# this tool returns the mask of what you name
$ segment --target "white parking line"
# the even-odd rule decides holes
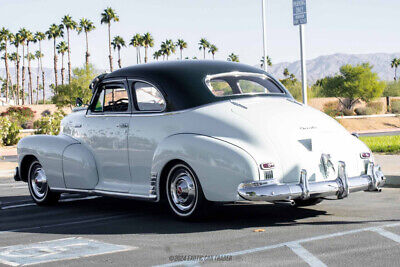
[[[101,196],[86,196],[88,197],[75,198],[71,198],[63,199],[59,200],[59,202],[71,202],[83,200],[89,200],[98,198]],[[4,206],[0,208],[2,210],[4,210],[18,208],[30,206],[34,206],[37,204],[29,202],[31,203],[28,203],[18,204],[14,205]],[[11,204],[10,202],[9,204]]]
[[[57,223],[53,224],[30,227],[29,227],[14,229],[0,231],[0,235],[5,234],[30,230],[34,230],[41,229],[56,227],[72,225],[86,223],[108,220],[113,219],[117,219],[121,218],[128,217],[131,215],[129,214],[122,214],[118,213],[116,214],[111,216],[103,217],[96,217],[96,218],[73,221],[62,223]]]
[[[33,203],[26,203],[24,204],[13,205],[2,207],[1,206],[1,210],[4,210],[17,208],[29,206],[34,206],[37,204]]]
[[[400,236],[384,230],[381,228],[388,227],[395,227],[400,226],[400,223],[393,223],[393,224],[357,229],[350,230],[336,233],[323,235],[307,238],[297,240],[288,242],[250,249],[239,251],[232,252],[224,254],[216,255],[219,257],[234,256],[250,254],[254,253],[282,247],[286,246],[289,247],[294,243],[300,244],[301,243],[320,240],[336,237],[340,237],[346,235],[368,231],[373,231],[377,232],[390,239],[400,243]],[[182,261],[178,262],[175,262],[162,265],[158,265],[157,267],[164,266],[162,267],[173,266],[182,266],[194,264],[201,262],[199,261]],[[307,251],[312,257],[317,258]],[[307,255],[302,250],[303,255]],[[295,252],[297,255],[301,256]],[[324,264],[320,266],[325,266]]]
[[[391,232],[385,230],[381,228],[379,228],[371,230],[373,231],[380,234],[381,235],[398,243],[400,243],[400,236]]]
[[[302,246],[298,243],[296,242],[292,242],[294,243],[288,243],[287,246],[288,247],[296,254],[312,267],[326,267],[326,265]]]

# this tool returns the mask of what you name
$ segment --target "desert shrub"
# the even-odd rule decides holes
[[[40,119],[34,122],[34,126],[36,130],[35,133],[36,134],[58,135],[60,131],[60,127],[61,121],[65,114],[63,111],[59,110],[52,114],[45,116],[44,116]]]
[[[354,110],[357,115],[371,115],[376,114],[372,108],[368,107],[359,107]]]
[[[6,112],[1,113],[1,116],[4,117],[9,117],[10,120],[19,124],[20,125],[22,125],[27,122],[33,120],[34,116],[34,111],[28,107],[20,107],[12,106],[8,108]]]
[[[391,112],[396,114],[400,114],[400,101],[393,101],[391,104]]]
[[[380,114],[383,110],[384,106],[383,108],[383,103],[381,102],[371,102],[367,103],[367,108],[371,109],[373,115],[374,114]]]
[[[348,109],[344,108],[342,111],[344,116],[351,116],[355,115],[355,113],[352,109]]]
[[[45,110],[41,113],[41,116],[47,116],[51,114],[50,110],[47,109]]]
[[[324,104],[323,110],[324,112],[325,113],[330,116],[333,117],[340,116],[344,114],[340,111],[338,103],[334,101]]]
[[[20,127],[17,122],[11,121],[8,117],[4,116],[0,117],[0,136],[1,140],[0,140],[3,145],[14,145],[18,143],[19,139],[18,135],[21,128]]]

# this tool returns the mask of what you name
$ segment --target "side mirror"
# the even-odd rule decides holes
[[[83,102],[82,98],[78,97],[77,99],[76,97],[76,103],[75,103],[77,107],[79,107],[83,106]]]

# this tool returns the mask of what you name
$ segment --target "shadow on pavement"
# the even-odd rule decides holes
[[[0,225],[0,230],[21,229],[16,232],[86,235],[147,234],[167,234],[194,233],[254,227],[292,226],[301,224],[318,225],[353,224],[392,221],[398,220],[335,221],[304,222],[298,223],[297,221],[303,219],[330,215],[326,212],[312,208],[297,208],[284,205],[259,204],[215,205],[210,208],[208,217],[200,221],[192,222],[181,221],[174,218],[168,211],[166,206],[160,204],[128,200],[114,199],[102,197],[97,199],[81,201],[61,203],[55,206],[47,207],[32,207],[7,211],[0,211],[4,220]],[[123,217],[100,221],[44,228],[25,228],[81,220],[86,218],[103,216],[105,218],[117,213],[123,215]],[[19,223],[15,223],[16,218]]]

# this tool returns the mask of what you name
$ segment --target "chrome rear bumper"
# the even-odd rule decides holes
[[[297,199],[320,198],[318,197],[337,196],[339,199],[347,197],[349,193],[359,191],[380,191],[385,182],[386,179],[378,165],[374,165],[372,162],[368,164],[367,174],[354,177],[347,177],[345,162],[339,162],[338,173],[338,178],[334,180],[315,182],[308,182],[307,173],[304,169],[300,174],[300,184],[282,184],[270,183],[262,181],[258,182],[241,183],[238,187],[238,194],[244,199],[252,201],[266,201],[270,202],[281,201],[288,201]]]

